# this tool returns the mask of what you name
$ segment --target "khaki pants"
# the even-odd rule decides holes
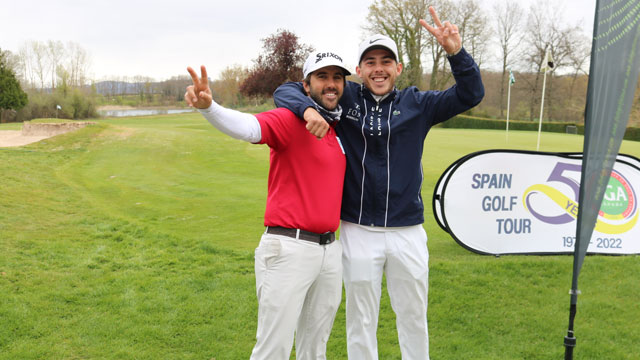
[[[295,334],[297,359],[326,359],[326,346],[337,310],[341,302],[342,288],[342,265],[341,260],[342,250],[341,243],[337,241],[327,245],[321,245],[308,241],[264,233],[255,252],[255,269],[257,294],[259,306],[258,311],[257,341],[250,359],[280,360],[289,359]]]
[[[364,226],[342,221],[341,225],[340,240],[343,246],[343,260],[346,307],[347,340],[348,356],[350,360],[374,360],[378,358],[376,333],[377,329],[383,272],[386,272],[387,288],[396,318],[399,342],[403,360],[429,360],[427,319],[428,289],[428,260],[427,237],[422,225],[390,228]]]

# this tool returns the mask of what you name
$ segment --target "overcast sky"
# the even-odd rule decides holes
[[[96,80],[119,76],[149,76],[157,80],[164,80],[172,76],[186,74],[186,66],[206,65],[210,76],[215,79],[226,66],[237,64],[249,67],[261,51],[261,39],[282,28],[297,33],[301,42],[314,46],[317,50],[332,49],[341,54],[350,68],[356,67],[357,46],[364,35],[362,30],[371,0],[274,0],[268,1],[246,0],[193,0],[182,2],[174,0],[118,0],[96,1],[74,0],[0,0],[0,48],[16,52],[27,40],[76,42],[89,52],[91,58],[89,76]],[[557,0],[552,3],[563,13],[568,24],[583,23],[587,32],[591,31],[596,0]],[[487,15],[491,16],[491,5],[494,0],[479,0],[484,5]],[[536,0],[511,0],[526,6]]]

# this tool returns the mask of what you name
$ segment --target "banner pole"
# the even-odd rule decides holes
[[[509,120],[510,102],[510,95],[511,89],[512,83],[511,85],[511,80],[509,80],[508,93],[507,115],[506,118],[506,140],[508,143]]]
[[[571,292],[572,296],[571,297],[570,311],[569,324],[568,329],[567,336],[564,337],[565,355],[564,360],[573,360],[573,351],[576,345],[576,339],[574,333],[574,322],[577,310],[577,292],[575,295],[572,288]]]
[[[543,115],[544,99],[545,89],[546,85],[546,81],[547,69],[545,69],[543,80],[542,96],[541,100],[541,104],[539,121],[539,125],[537,142],[537,146],[536,151],[539,151],[540,141],[541,127]]]

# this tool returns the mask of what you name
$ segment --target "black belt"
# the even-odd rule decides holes
[[[303,240],[314,242],[323,245],[329,244],[335,241],[335,232],[328,232],[321,234],[310,232],[303,230],[289,228],[279,227],[267,227],[266,232],[269,234],[280,235]]]

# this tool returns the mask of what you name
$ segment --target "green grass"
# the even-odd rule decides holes
[[[213,129],[198,113],[103,120],[95,125],[24,147],[0,149],[0,359],[247,359],[254,344],[257,310],[252,253],[260,238],[266,194],[269,149],[230,139]],[[562,358],[562,341],[567,329],[572,260],[570,256],[479,256],[462,248],[437,226],[427,203],[425,227],[429,236],[430,262],[429,327],[432,359],[539,359]],[[576,359],[636,359],[640,340],[640,286],[635,275],[640,273],[638,256],[616,257],[595,256],[587,258],[582,269],[576,329]],[[426,139],[423,196],[429,202],[436,180],[450,163],[469,152],[492,148],[535,149],[537,133],[510,131],[508,144],[502,131],[434,129]],[[393,313],[387,295],[383,295],[378,339],[380,359],[400,359]],[[581,151],[582,136],[542,133],[541,151]],[[328,359],[346,359],[344,308],[339,310],[328,347]],[[624,142],[621,152],[640,156],[640,143]],[[0,130],[13,129],[2,124]]]

